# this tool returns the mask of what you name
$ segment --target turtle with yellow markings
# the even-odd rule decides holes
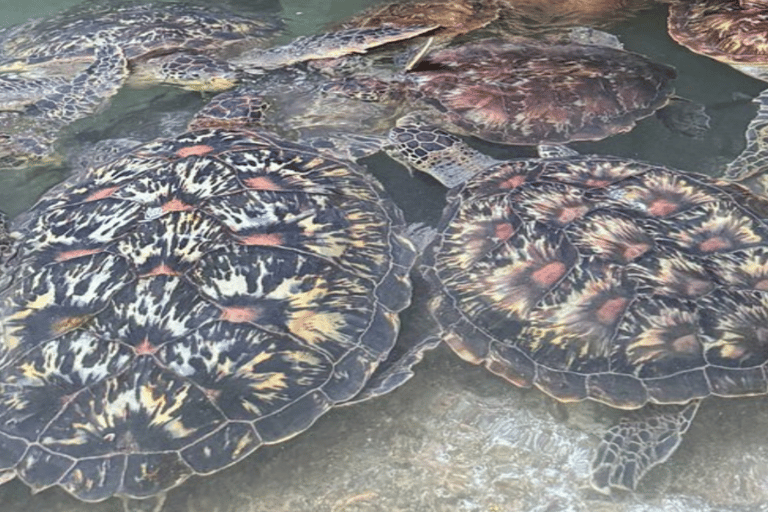
[[[398,313],[410,303],[411,285],[408,275],[416,252],[405,233],[402,215],[375,179],[361,168],[259,130],[262,106],[247,88],[216,96],[183,134],[142,144],[83,169],[44,195],[34,207],[12,224],[0,298],[0,468],[3,482],[17,476],[35,491],[57,485],[86,502],[121,496],[132,510],[159,508],[165,492],[191,476],[209,474],[235,463],[262,446],[280,443],[302,432],[331,408],[385,393],[406,380],[419,351],[401,345],[392,353],[399,328]]]
[[[632,413],[604,436],[593,463],[592,486],[603,492],[618,489],[634,490],[647,471],[666,460],[675,451],[694,416],[701,399],[711,396],[731,398],[768,394],[768,200],[748,165],[729,181],[621,157],[579,154],[562,146],[541,146],[539,158],[499,161],[478,153],[459,139],[435,127],[412,125],[394,128],[389,139],[405,163],[453,186],[436,235],[425,250],[422,269],[434,293],[429,307],[440,328],[440,337],[463,359],[482,366],[518,386],[539,389],[561,402],[591,400]],[[734,162],[761,161],[767,148],[758,134],[768,126],[768,94],[760,95],[760,112],[747,129],[747,148]]]

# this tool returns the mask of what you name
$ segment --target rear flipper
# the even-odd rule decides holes
[[[666,461],[678,447],[698,408],[700,401],[694,400],[685,405],[649,405],[624,418],[607,432],[601,442],[592,465],[592,486],[599,491],[608,494],[612,488],[617,488],[634,491],[639,482],[651,468]]]
[[[428,302],[431,295],[428,291],[428,283],[414,270],[412,274],[413,286],[413,302],[400,316],[404,324],[409,326],[409,330],[401,330],[396,343],[386,359],[380,364],[364,387],[355,397],[341,405],[355,404],[390,392],[403,384],[413,376],[413,366],[420,362],[425,352],[435,348],[441,341],[440,337],[430,334],[438,331],[437,325],[428,310]],[[428,228],[419,234],[429,238]]]
[[[693,138],[702,138],[710,128],[710,117],[706,114],[704,106],[686,99],[678,97],[672,97],[664,108],[657,111],[656,115],[669,130]]]

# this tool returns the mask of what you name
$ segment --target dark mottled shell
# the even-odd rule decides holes
[[[93,52],[94,39],[100,37],[119,44],[130,60],[150,53],[157,55],[174,49],[197,50],[226,47],[243,43],[265,41],[279,29],[279,23],[266,17],[260,20],[246,18],[210,6],[200,7],[188,4],[139,4],[120,6],[109,4],[96,3],[92,5],[78,6],[50,18],[38,19],[0,32],[0,61],[8,59],[22,59],[32,64],[53,59],[71,59],[89,55]]]
[[[612,48],[592,45],[543,43],[532,40],[521,42],[486,41],[441,50],[429,55],[409,76],[426,102],[433,104],[454,124],[472,134],[493,141],[516,144],[554,143],[579,140],[596,140],[631,130],[639,119],[646,117],[665,104],[673,91],[671,82],[677,75],[672,68],[651,61],[639,55]]]
[[[57,484],[84,501],[97,501],[116,494],[142,498],[175,486],[193,474],[206,474],[230,465],[262,445],[280,443],[305,429],[331,407],[354,398],[393,346],[399,325],[397,314],[411,300],[408,273],[416,253],[401,233],[403,219],[377,182],[358,168],[260,133],[208,129],[145,144],[118,159],[74,177],[51,191],[15,226],[20,243],[10,268],[10,284],[0,295],[0,468],[12,471],[35,490]]]
[[[427,251],[425,270],[437,293],[431,307],[444,332],[444,339],[462,358],[483,365],[521,387],[535,386],[562,401],[591,399],[624,409],[638,408],[647,403],[680,403],[710,395],[730,397],[768,393],[768,226],[765,221],[768,202],[738,186],[637,161],[599,156],[565,158],[509,162],[489,168],[452,194],[438,236]]]
[[[762,80],[768,80],[768,10],[765,5],[751,5],[747,2],[736,0],[707,0],[685,1],[678,0],[669,6],[668,30],[671,37],[677,42],[695,52],[728,64],[741,71]]]

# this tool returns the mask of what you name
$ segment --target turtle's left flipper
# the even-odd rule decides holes
[[[616,488],[634,491],[640,480],[651,468],[666,461],[678,447],[698,408],[700,401],[695,400],[683,405],[649,405],[633,413],[630,417],[622,418],[621,422],[606,433],[599,446],[592,466],[592,486],[599,491],[608,494],[612,488]]]

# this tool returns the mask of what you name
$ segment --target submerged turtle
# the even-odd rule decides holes
[[[70,76],[87,65],[97,47],[94,43],[104,39],[120,46],[131,64],[133,82],[137,85],[151,83],[169,83],[197,90],[220,90],[232,87],[236,81],[235,70],[221,59],[232,53],[257,46],[265,45],[282,27],[274,18],[250,19],[221,9],[179,3],[131,4],[122,6],[106,3],[80,5],[49,18],[34,20],[8,29],[0,35],[0,72],[19,72],[31,77],[59,75]]]
[[[49,20],[35,21],[10,30],[0,38],[0,45],[5,61],[0,61],[0,159],[0,168],[46,164],[53,153],[52,145],[62,127],[95,111],[126,82],[134,84],[170,84],[196,90],[221,90],[233,87],[245,73],[285,66],[307,60],[364,52],[370,48],[424,33],[432,27],[356,29],[299,38],[285,45],[267,50],[260,49],[242,50],[264,42],[278,25],[240,17],[229,13],[181,4],[142,4],[123,7],[100,7],[69,11]],[[223,59],[236,49],[242,53],[228,61]],[[91,64],[76,75],[72,75],[85,61]]]
[[[198,91],[219,91],[231,88],[239,81],[244,67],[253,70],[364,51],[371,47],[406,38],[428,31],[432,27],[384,27],[380,30],[352,30],[331,35],[301,37],[279,49],[264,54],[260,51],[283,27],[278,20],[267,16],[260,19],[247,18],[215,7],[176,3],[150,3],[146,4],[79,6],[48,19],[35,20],[7,30],[6,34],[0,34],[0,72],[18,72],[29,77],[59,75],[70,76],[79,64],[91,60],[98,41],[106,40],[120,46],[129,60],[131,72],[127,83],[137,86],[167,84]],[[282,57],[278,64],[273,63],[276,54]],[[237,58],[238,66],[231,64]]]
[[[239,123],[259,120],[262,105],[245,89],[218,96],[195,120],[189,133],[140,145],[111,161],[83,170],[50,191],[13,226],[13,256],[7,261],[0,305],[0,455],[3,482],[17,476],[36,491],[56,484],[84,501],[98,501],[117,495],[142,508],[194,474],[210,474],[234,463],[261,446],[280,443],[301,432],[332,407],[384,393],[403,381],[417,352],[400,349],[401,358],[387,360],[399,329],[398,314],[410,301],[409,271],[416,253],[404,233],[403,217],[378,183],[361,168]]]
[[[4,77],[0,75],[0,91],[5,84],[7,92],[12,88],[24,88],[26,94],[33,87],[37,93],[30,103],[20,98],[14,103],[3,104],[7,110],[0,111],[0,169],[20,168],[31,164],[40,165],[55,163],[58,159],[54,152],[54,144],[63,128],[74,121],[98,111],[108,99],[117,93],[122,82],[128,74],[128,62],[120,48],[109,42],[98,46],[92,64],[71,80],[60,77],[41,78],[23,84],[11,81],[4,81]]]
[[[676,75],[673,68],[653,62],[642,56],[610,46],[522,39],[513,41],[483,40],[437,51],[427,55],[409,71],[392,76],[386,69],[380,74],[304,83],[291,74],[279,82],[258,84],[276,112],[275,130],[288,136],[323,144],[315,135],[315,131],[326,133],[330,130],[351,133],[349,156],[358,156],[379,149],[373,137],[368,137],[360,144],[361,135],[383,135],[405,114],[456,132],[506,144],[561,143],[582,140],[596,140],[631,130],[639,120],[663,108],[683,115],[666,115],[668,125],[695,136],[706,129],[708,118],[699,106],[674,98],[672,82]]]
[[[633,490],[646,472],[672,455],[690,424],[702,397],[739,397],[768,394],[768,338],[768,199],[736,183],[621,157],[581,155],[562,147],[543,146],[541,158],[492,162],[447,133],[417,125],[397,128],[390,135],[404,157],[420,167],[423,153],[438,153],[432,159],[443,166],[421,168],[445,182],[463,173],[466,183],[451,190],[436,237],[427,248],[422,268],[434,291],[430,309],[441,328],[441,337],[462,359],[481,365],[519,387],[535,387],[562,402],[592,400],[623,410],[638,410],[604,435],[593,464],[592,485],[606,493],[613,487]],[[752,123],[743,160],[756,149],[766,154],[765,142],[751,138],[768,124],[768,93],[762,94],[760,113]],[[465,162],[475,156],[487,168],[476,174],[468,170]]]
[[[669,5],[668,28],[669,34],[675,41],[693,51],[729,65],[738,70],[757,79],[768,81],[768,2],[756,0],[700,0],[690,1],[676,0]]]

